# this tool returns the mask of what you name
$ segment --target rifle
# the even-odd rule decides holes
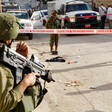
[[[42,69],[44,68],[44,65],[38,62],[35,62],[34,60],[34,56],[32,56],[30,60],[19,54],[11,49],[7,47],[3,44],[0,48],[0,62],[7,66],[8,67],[12,70],[16,72],[15,73],[13,76],[14,76],[14,84],[17,85],[23,78],[23,76],[26,72],[26,74],[34,72],[38,73],[42,79],[48,82],[48,83],[52,81],[55,82],[52,77],[52,75],[50,71],[51,70],[46,70]],[[39,82],[38,78],[37,76],[37,81],[35,82],[40,83],[40,80]]]

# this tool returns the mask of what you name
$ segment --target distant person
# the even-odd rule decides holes
[[[112,29],[112,4],[111,2],[110,6],[107,11],[107,17],[109,24],[109,28]]]
[[[32,7],[32,14],[35,10],[34,7],[33,9]]]
[[[56,29],[60,28],[60,20],[57,16],[57,13],[59,13],[55,10],[53,10],[51,14],[52,15],[48,20],[46,23],[46,25],[45,25],[47,29]],[[60,35],[58,34],[50,34],[50,51],[52,54],[56,54],[57,56],[58,52],[58,42]],[[53,48],[55,42],[55,51],[53,51]]]
[[[99,8],[99,12],[101,16],[102,14],[101,19],[101,29],[104,29],[105,25],[106,15],[106,10],[107,12],[106,8],[105,8],[103,3],[99,4],[101,5]]]
[[[37,6],[37,10],[39,10],[40,6],[40,2]]]
[[[110,3],[109,5],[108,3],[106,9],[108,10],[109,7],[111,7]]]
[[[94,2],[93,9],[93,10],[98,12],[98,6],[97,8],[95,3]]]
[[[28,13],[30,18],[32,15],[32,9],[29,9]]]

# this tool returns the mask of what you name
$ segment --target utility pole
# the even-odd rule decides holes
[[[2,12],[1,7],[1,0],[0,1],[0,14]]]
[[[92,0],[92,10],[94,7],[94,0]]]
[[[42,2],[41,0],[40,1],[40,5],[39,9],[41,10]]]

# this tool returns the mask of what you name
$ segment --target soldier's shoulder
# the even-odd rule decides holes
[[[7,71],[11,72],[10,71],[10,69],[6,66],[4,64],[0,63],[0,70]]]
[[[53,19],[53,17],[52,16],[47,20],[52,21]]]
[[[6,66],[4,64],[0,63],[0,67],[3,68],[1,67],[5,68]]]

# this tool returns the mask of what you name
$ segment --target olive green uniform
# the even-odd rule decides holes
[[[52,16],[51,16],[46,23],[46,25],[45,25],[47,29],[58,29],[60,24],[60,22],[59,18],[54,19]],[[50,46],[53,46],[55,42],[55,45],[58,46],[58,42],[60,35],[58,34],[50,34]]]
[[[13,89],[14,81],[13,75],[12,74],[10,70],[11,69],[9,69],[5,66],[2,64],[0,64],[0,112],[8,112],[12,109],[15,108],[15,107],[20,100],[21,102],[21,100],[23,97],[23,93],[21,87],[19,85]]]
[[[11,70],[4,65],[0,63],[0,112],[10,112],[8,111],[13,112],[32,112],[36,107],[40,98],[42,97],[42,92],[41,88],[42,89],[40,85],[35,85],[32,87],[27,88],[27,90],[23,94],[21,87],[19,85],[14,88],[14,78],[11,72]],[[13,109],[15,110],[12,110]],[[11,110],[13,111],[10,111]]]

